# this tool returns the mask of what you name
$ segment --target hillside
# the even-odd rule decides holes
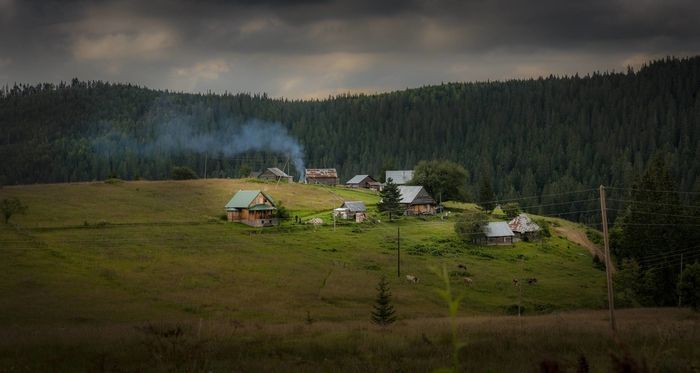
[[[540,283],[525,289],[523,303],[528,313],[604,306],[604,274],[593,266],[588,250],[557,236],[538,243],[522,242],[513,247],[476,247],[462,244],[455,235],[452,220],[405,218],[398,222],[369,225],[328,225],[316,228],[286,222],[281,228],[258,230],[222,221],[223,206],[235,190],[263,188],[304,220],[316,215],[328,220],[328,212],[344,198],[365,200],[371,209],[378,197],[371,192],[293,184],[264,184],[238,180],[207,180],[191,181],[52,184],[1,188],[0,197],[17,196],[29,206],[29,213],[12,218],[22,228],[1,227],[2,254],[6,270],[0,275],[1,297],[7,301],[1,320],[19,322],[69,322],[76,318],[103,322],[107,320],[175,319],[196,315],[208,318],[256,319],[283,322],[303,320],[308,312],[318,320],[364,320],[373,295],[373,288],[381,273],[389,276],[402,318],[441,315],[442,308],[434,290],[440,283],[431,269],[444,265],[455,272],[454,282],[465,295],[464,311],[470,314],[511,312],[519,297],[511,282],[512,278],[537,277]],[[417,275],[422,281],[415,286],[396,278],[396,228],[401,228],[402,273]],[[471,275],[477,286],[466,290],[460,282],[463,275]],[[458,263],[467,265],[469,274],[458,274]],[[52,308],[50,316],[42,309]]]
[[[291,155],[292,174],[299,176],[301,163],[311,167],[337,167],[343,181],[358,173],[381,176],[383,170],[412,168],[421,159],[447,158],[463,165],[471,174],[465,185],[475,194],[480,178],[490,178],[498,198],[544,195],[539,203],[563,202],[545,196],[604,185],[628,187],[657,151],[665,155],[680,191],[697,190],[700,167],[700,58],[655,60],[638,71],[480,83],[453,83],[376,95],[350,95],[310,101],[291,101],[247,94],[203,95],[157,91],[130,85],[77,81],[57,85],[17,86],[3,90],[0,95],[0,183],[15,184],[101,180],[111,176],[129,179],[168,179],[173,166],[184,165],[209,176],[238,177],[248,171],[273,166],[283,167]],[[571,211],[595,209],[593,204],[573,203]],[[256,129],[255,136],[241,128]],[[541,213],[562,212],[544,208]],[[568,217],[577,220],[581,213]]]
[[[0,341],[0,363],[11,371],[115,371],[132,370],[171,371],[278,371],[293,368],[302,371],[396,371],[432,370],[449,364],[452,348],[447,310],[437,291],[444,286],[434,270],[446,266],[454,296],[462,297],[456,320],[459,338],[469,347],[460,350],[460,360],[467,371],[511,371],[537,367],[540,360],[555,360],[573,370],[584,355],[593,372],[610,368],[610,353],[621,356],[631,349],[633,358],[672,371],[690,371],[697,362],[697,315],[685,309],[652,309],[624,310],[618,313],[619,333],[615,341],[608,338],[604,272],[594,267],[588,250],[556,234],[542,241],[517,243],[514,247],[477,247],[460,243],[453,230],[455,216],[474,205],[450,203],[450,218],[403,218],[393,223],[324,225],[315,228],[286,221],[281,228],[256,229],[220,220],[225,202],[239,189],[263,189],[290,209],[292,216],[325,218],[341,199],[364,200],[372,211],[379,197],[372,192],[296,184],[261,183],[250,180],[213,179],[185,181],[120,181],[0,187],[0,198],[18,197],[30,207],[25,215],[12,216],[13,225],[0,224]],[[368,321],[379,276],[387,275],[399,321],[389,329],[372,326]],[[400,228],[402,273],[419,276],[417,285],[396,277],[396,233]],[[550,225],[579,233],[583,226],[549,217]],[[538,278],[537,284],[513,287],[512,279]],[[461,277],[471,276],[474,285],[466,288]],[[520,299],[524,317],[514,317]],[[660,357],[653,351],[668,351]]]

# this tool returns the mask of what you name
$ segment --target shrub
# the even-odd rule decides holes
[[[198,177],[194,171],[190,168],[185,166],[181,167],[173,167],[172,172],[172,178],[175,180],[182,180],[197,179]]]
[[[2,212],[4,218],[4,222],[7,224],[12,216],[16,214],[24,214],[28,207],[21,202],[18,197],[12,197],[0,201],[0,212]]]

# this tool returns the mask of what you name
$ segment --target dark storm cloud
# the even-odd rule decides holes
[[[498,79],[616,69],[666,55],[687,55],[700,53],[700,2],[694,1],[524,1],[508,0],[486,1],[323,1],[161,1],[36,1],[0,0],[0,83],[68,80],[72,77],[133,82],[159,88],[182,90],[248,91],[295,97],[318,96],[347,91],[382,91],[444,81]]]

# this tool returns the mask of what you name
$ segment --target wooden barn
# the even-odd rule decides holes
[[[366,213],[367,209],[363,201],[346,201],[338,208],[334,209],[333,214],[336,219],[343,219],[347,220],[352,219],[359,223],[363,222],[366,218]]]
[[[308,184],[313,184],[336,185],[340,182],[335,168],[328,168],[324,169],[305,169],[305,182]]]
[[[271,167],[273,168],[268,168],[262,172],[257,175],[257,178],[270,181],[279,181],[289,183],[293,183],[293,177],[287,174],[280,169],[276,167]]]
[[[410,186],[400,185],[398,188],[401,194],[401,199],[400,203],[405,207],[405,215],[435,215],[437,210],[437,203],[422,186]]]
[[[541,228],[531,220],[527,215],[523,213],[511,220],[508,224],[510,228],[517,238],[526,240],[538,238]]]
[[[256,227],[271,226],[278,225],[278,220],[275,215],[277,209],[274,200],[264,192],[260,190],[239,190],[225,206],[228,221],[237,222]]]
[[[376,190],[380,189],[381,184],[368,175],[356,175],[345,183],[346,186],[352,188],[362,188]]]
[[[506,222],[490,222],[485,225],[483,229],[484,233],[484,237],[481,244],[492,245],[512,245],[514,241],[514,234]]]

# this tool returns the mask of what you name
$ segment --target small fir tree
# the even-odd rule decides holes
[[[27,206],[22,203],[19,199],[15,197],[11,197],[0,201],[0,210],[4,218],[4,222],[7,224],[12,216],[18,214],[23,214],[27,211]]]
[[[402,207],[400,203],[402,196],[398,187],[391,178],[388,178],[385,186],[380,193],[381,200],[378,205],[380,211],[384,212],[388,212],[390,222],[392,219],[392,213],[401,213]]]
[[[382,276],[377,287],[377,296],[374,307],[374,310],[371,314],[372,323],[382,326],[387,326],[396,321],[395,311],[391,303],[391,295],[388,283],[385,276]]]

